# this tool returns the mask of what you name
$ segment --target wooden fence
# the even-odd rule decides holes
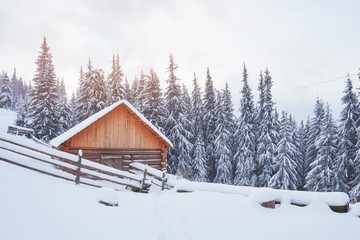
[[[7,134],[4,136],[0,136],[0,160],[6,162],[39,172],[59,178],[73,181],[77,184],[83,184],[98,187],[110,187],[116,190],[120,190],[129,189],[133,191],[143,192],[147,192],[151,185],[152,175],[145,171],[139,171],[135,174],[130,172],[120,170],[103,165],[83,158],[81,149],[77,156],[31,142],[31,140],[19,138],[20,137]],[[160,178],[159,182],[163,182]]]

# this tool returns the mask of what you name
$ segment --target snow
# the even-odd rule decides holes
[[[8,126],[10,126],[14,125],[17,118],[17,113],[10,110],[8,110],[0,108],[0,117],[1,115],[0,124],[0,135],[7,132],[8,128]]]
[[[98,199],[97,197],[98,202],[103,203],[109,204],[112,206],[117,206],[119,201],[118,196],[115,190],[111,188],[105,187],[103,187],[98,190]]]
[[[356,203],[351,207],[351,212],[350,212],[352,215],[360,218],[360,202]]]
[[[306,207],[298,207],[290,205],[281,206],[276,209],[265,209],[251,199],[238,194],[209,192],[177,193],[173,191],[158,192],[147,194],[128,192],[116,192],[119,203],[119,207],[107,207],[98,203],[99,189],[80,185],[47,176],[8,164],[0,161],[0,178],[1,186],[0,209],[0,239],[34,239],[38,240],[47,239],[61,240],[66,239],[92,240],[99,239],[145,239],[149,240],[168,239],[216,240],[221,239],[274,239],[281,240],[325,239],[329,240],[342,239],[356,239],[358,235],[357,231],[360,227],[360,220],[349,213],[343,214],[333,212],[321,201],[317,201]]]
[[[110,112],[117,107],[122,104],[126,105],[129,108],[146,124],[153,130],[172,147],[173,147],[173,145],[169,139],[148,120],[126,100],[120,100],[112,105],[96,113],[75,126],[64,133],[53,139],[50,142],[51,145],[58,147],[59,145],[75,135],[80,132],[105,115]]]

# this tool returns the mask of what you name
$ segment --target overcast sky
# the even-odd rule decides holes
[[[209,67],[216,88],[222,89],[226,81],[231,86],[236,112],[239,104],[243,62],[247,65],[250,83],[256,99],[258,95],[256,89],[260,71],[268,68],[274,81],[273,95],[279,111],[286,110],[294,115],[298,121],[312,115],[314,102],[317,96],[330,103],[334,116],[338,119],[341,107],[340,99],[345,85],[345,78],[335,81],[294,91],[290,90],[344,76],[348,73],[357,75],[360,65],[360,1],[303,0],[281,1],[264,0],[240,1],[197,1],[191,0],[177,1],[165,0],[161,1],[79,0],[38,1],[34,0],[0,0],[0,70],[5,70],[12,74],[13,68],[26,80],[31,80],[36,70],[35,60],[38,56],[43,36],[46,36],[52,53],[56,74],[64,79],[68,93],[76,89],[80,66],[86,66],[89,57],[93,61],[94,68],[102,68],[108,75],[111,67],[112,54],[120,54],[120,63],[126,76],[130,81],[143,70],[147,73],[152,66],[164,83],[167,76],[166,71],[169,54],[173,53],[179,66],[178,75],[191,91],[194,71],[203,85],[205,81],[206,67]],[[354,85],[359,86],[358,77],[353,75]]]

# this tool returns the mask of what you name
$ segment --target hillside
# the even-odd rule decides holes
[[[1,183],[0,206],[0,239],[106,239],[212,239],[336,239],[353,239],[357,234],[356,230],[360,228],[360,220],[351,213],[335,213],[322,201],[315,199],[308,207],[298,207],[285,204],[274,209],[267,209],[262,207],[251,198],[240,195],[230,187],[217,184],[197,184],[203,190],[190,193],[178,193],[174,191],[168,191],[160,192],[155,190],[148,194],[130,192],[126,191],[116,192],[115,197],[119,202],[119,207],[108,207],[98,203],[100,193],[100,189],[81,185],[77,186],[72,182],[58,179],[22,168],[0,161],[0,179]],[[1,127],[0,134],[5,134],[6,128],[16,119],[16,115],[10,111],[1,110]],[[218,193],[222,189],[227,189],[227,193]],[[184,181],[183,187],[189,187],[188,182]]]
[[[2,183],[0,203],[0,239],[240,239],[352,239],[357,235],[356,230],[360,228],[360,220],[349,213],[345,214],[334,213],[322,202],[314,202],[307,207],[300,207],[285,205],[275,209],[266,209],[260,206],[249,198],[234,194],[227,194],[203,192],[188,193],[160,192],[146,194],[127,192],[118,192],[119,207],[108,207],[97,203],[98,189],[82,186],[77,186],[69,182],[53,178],[0,162],[0,179]]]

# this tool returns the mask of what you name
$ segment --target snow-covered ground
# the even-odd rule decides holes
[[[0,134],[6,133],[9,125],[14,125],[17,118],[17,113],[9,110],[7,110],[0,108]]]
[[[211,192],[178,193],[171,191],[146,194],[129,192],[117,192],[119,207],[108,207],[98,203],[99,195],[103,194],[99,189],[83,186],[77,186],[70,182],[50,177],[5,163],[0,161],[0,180],[1,184],[0,205],[0,239],[145,239],[287,239],[357,239],[360,226],[360,219],[349,213],[333,213],[324,202],[316,201],[306,207],[298,207],[284,204],[276,209],[267,209],[262,207],[252,199],[236,194],[227,194]]]

